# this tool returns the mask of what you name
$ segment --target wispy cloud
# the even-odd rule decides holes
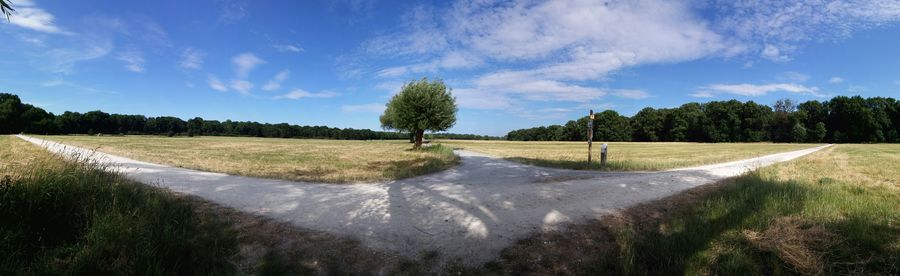
[[[69,74],[73,72],[76,63],[99,59],[108,55],[113,50],[113,45],[110,39],[106,38],[100,39],[88,39],[78,40],[74,43],[73,47],[52,49],[42,54],[42,58],[38,60],[37,66],[55,73]]]
[[[232,61],[234,67],[235,73],[239,78],[245,78],[253,69],[259,65],[267,63],[265,61],[259,58],[255,54],[247,52],[249,53],[244,53],[234,56],[231,61]]]
[[[47,87],[69,87],[89,92],[101,92],[101,91],[93,87],[78,84],[70,82],[60,79],[56,79],[41,83],[42,86]]]
[[[9,23],[20,27],[26,28],[45,33],[69,35],[73,34],[56,25],[55,22],[55,16],[44,10],[36,6],[33,2],[27,1],[15,1],[16,11],[9,18]]]
[[[224,23],[229,24],[237,22],[244,18],[247,14],[247,7],[249,3],[245,0],[220,0],[221,9],[219,15],[219,20]]]
[[[178,62],[178,67],[185,69],[192,69],[194,70],[202,68],[204,59],[206,55],[203,51],[192,47],[188,47],[183,50],[181,54],[180,59]]]
[[[298,46],[291,44],[279,44],[277,45],[272,45],[274,46],[272,47],[281,52],[298,53],[304,51],[304,49]]]
[[[839,84],[844,82],[846,80],[840,77],[833,77],[827,81],[829,82],[827,83],[834,84]]]
[[[279,72],[273,77],[273,78],[264,85],[262,89],[266,91],[271,91],[276,90],[281,88],[281,86],[282,82],[288,79],[290,74],[290,70],[283,70]]]
[[[371,104],[349,105],[343,105],[341,108],[342,111],[346,113],[382,113],[386,107],[384,103],[369,103]]]
[[[219,79],[215,76],[211,74],[207,76],[207,82],[210,88],[215,89],[213,90],[221,91],[223,92],[228,91],[228,87]]]
[[[230,88],[240,93],[245,95],[249,94],[249,92],[254,86],[254,84],[248,81],[244,80],[232,80],[230,84]]]
[[[693,93],[689,94],[689,96],[697,98],[711,98],[715,96],[714,94],[708,91],[700,90],[702,91],[697,91]]]
[[[800,73],[798,72],[788,71],[780,74],[778,77],[779,80],[790,82],[804,82],[808,80],[809,80],[810,76],[806,74]]]
[[[786,92],[811,95],[819,97],[826,97],[827,95],[821,93],[818,87],[811,87],[793,83],[775,83],[771,84],[713,84],[701,88],[699,93],[706,93],[719,92],[745,96],[762,96],[772,92]]]
[[[329,91],[324,91],[316,93],[309,92],[302,89],[295,89],[283,95],[272,97],[277,100],[282,99],[296,100],[304,98],[330,98],[338,96],[339,94],[335,92]]]
[[[144,61],[143,54],[139,51],[134,49],[130,49],[122,52],[118,55],[117,59],[125,63],[125,68],[130,71],[139,73],[144,71],[144,65],[145,59]]]

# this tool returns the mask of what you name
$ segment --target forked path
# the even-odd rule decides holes
[[[55,153],[65,155],[75,154],[110,164],[111,168],[136,181],[202,197],[208,200],[247,212],[259,214],[289,222],[300,227],[353,237],[372,247],[389,250],[411,257],[430,251],[439,252],[443,257],[458,258],[468,264],[476,264],[494,259],[502,249],[535,232],[555,228],[563,223],[584,221],[643,202],[674,194],[683,190],[741,174],[749,170],[792,159],[820,150],[826,146],[775,154],[734,162],[658,172],[608,173],[554,169],[525,165],[466,151],[456,151],[463,158],[459,166],[439,173],[384,183],[338,185],[332,184],[308,183],[246,177],[199,171],[149,163],[20,135],[18,137],[42,146]]]

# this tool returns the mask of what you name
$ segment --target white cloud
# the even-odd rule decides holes
[[[779,62],[784,62],[792,60],[789,56],[782,54],[781,50],[777,47],[773,45],[766,44],[760,54],[760,57],[774,61]]]
[[[145,61],[141,52],[137,50],[132,49],[119,53],[117,59],[125,63],[125,68],[130,71],[139,73],[144,71],[143,65]]]
[[[296,46],[292,44],[281,44],[279,45],[272,45],[274,46],[272,47],[281,52],[299,53],[300,52],[304,51],[304,49],[300,47]]]
[[[271,91],[279,89],[281,87],[281,83],[287,79],[289,78],[290,72],[289,70],[283,70],[279,72],[272,79],[264,85],[262,89],[266,91]]]
[[[644,99],[650,97],[650,96],[647,92],[640,90],[623,89],[619,89],[614,91],[613,94],[614,95],[618,97],[630,99]]]
[[[343,105],[341,108],[343,112],[350,113],[382,113],[386,107],[384,103],[369,103],[371,104],[349,105]]]
[[[9,23],[21,27],[31,29],[36,31],[54,34],[58,34],[71,35],[72,33],[64,30],[55,24],[55,16],[42,9],[35,6],[33,2],[25,1],[16,1],[15,6],[16,10],[9,18]]]
[[[284,99],[297,100],[303,98],[330,98],[340,95],[336,93],[331,91],[324,91],[316,93],[309,92],[302,89],[295,89],[285,94],[272,98],[275,99]]]
[[[228,87],[223,83],[215,76],[210,74],[207,78],[207,82],[210,88],[223,92],[228,91]]]
[[[819,89],[816,87],[810,87],[798,84],[790,83],[775,83],[773,84],[764,84],[760,85],[752,84],[714,84],[703,87],[701,91],[716,92],[721,92],[738,95],[747,96],[762,96],[772,92],[788,92],[802,94],[807,94],[819,97],[825,97],[826,95],[820,93]]]
[[[692,97],[699,98],[711,98],[715,96],[710,92],[701,90],[702,91],[697,91],[691,94],[688,94]]]
[[[195,48],[189,47],[182,51],[178,66],[184,69],[200,69],[203,64],[203,60],[207,54]]]
[[[245,80],[232,80],[230,84],[230,88],[242,94],[249,94],[249,91],[254,87],[253,83],[250,82]]]
[[[255,54],[247,52],[249,53],[244,53],[234,56],[231,61],[233,63],[236,75],[240,78],[245,78],[253,69],[259,65],[267,63],[265,61],[259,58]]]
[[[833,84],[837,84],[841,83],[845,81],[843,78],[839,77],[833,77],[827,81],[829,82],[827,83]]]
[[[392,67],[380,70],[375,74],[379,77],[396,77],[403,76],[415,73],[432,72],[436,72],[440,69],[450,69],[473,68],[478,66],[483,63],[482,59],[474,55],[468,53],[454,52],[450,52],[438,59],[427,62]]]
[[[853,32],[868,29],[888,23],[900,21],[900,4],[892,0],[842,0],[828,1],[810,0],[792,1],[770,0],[721,0],[714,2],[717,12],[711,25],[719,33],[726,33],[751,48],[759,49],[762,57],[778,61],[790,60],[789,54],[806,42],[839,39],[850,36]]]

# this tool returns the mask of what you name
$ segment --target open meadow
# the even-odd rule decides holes
[[[661,200],[639,205],[599,221],[575,226],[563,231],[539,234],[507,249],[494,269],[506,273],[525,272],[540,274],[659,274],[768,275],[772,274],[837,275],[895,275],[900,273],[900,145],[892,144],[861,145],[857,144],[840,144],[786,163],[777,164],[737,178],[699,187]]]
[[[770,154],[820,146],[822,144],[784,144],[762,143],[683,143],[671,142],[667,143],[657,142],[609,142],[608,165],[604,170],[619,171],[652,171],[718,163],[752,158]],[[588,166],[587,159],[587,142],[536,142],[440,140],[438,142],[446,146],[480,152],[513,161],[540,166],[573,169],[600,169],[599,162],[600,147],[603,142],[593,142],[593,162]]]
[[[315,182],[346,183],[396,180],[443,170],[457,164],[458,159],[449,148],[432,147],[421,150],[411,150],[410,144],[402,140],[356,141],[334,140],[230,137],[185,137],[139,136],[35,136],[45,139],[144,161],[186,168],[237,175]]]

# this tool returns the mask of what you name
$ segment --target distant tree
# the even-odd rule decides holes
[[[22,131],[23,126],[20,118],[23,108],[21,101],[17,95],[0,93],[0,134],[18,133]]]
[[[799,122],[796,122],[792,129],[792,141],[795,142],[802,142],[806,141],[807,137],[807,131],[805,127]]]
[[[457,106],[449,88],[440,80],[429,81],[426,77],[422,79],[405,84],[399,93],[390,100],[384,113],[380,118],[382,125],[385,129],[394,129],[414,133],[414,148],[421,148],[424,131],[445,131],[454,125],[456,121]]]
[[[815,124],[814,128],[809,131],[807,135],[808,141],[817,143],[819,142],[823,142],[826,136],[827,132],[827,130],[824,122],[819,122]]]

